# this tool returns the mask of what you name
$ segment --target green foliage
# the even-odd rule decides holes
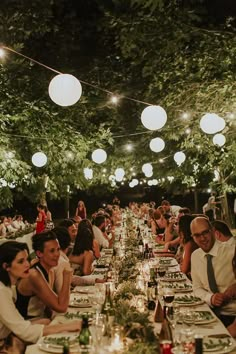
[[[146,162],[152,162],[154,167],[154,178],[159,178],[159,184],[171,190],[183,190],[195,184],[199,189],[213,183],[220,192],[235,190],[235,119],[228,114],[236,112],[236,89],[235,84],[236,52],[235,25],[233,20],[229,18],[219,23],[207,13],[206,1],[200,0],[183,1],[139,0],[103,2],[89,0],[83,3],[50,0],[43,5],[39,0],[33,1],[28,7],[28,2],[2,0],[0,6],[0,30],[5,45],[62,72],[72,73],[82,81],[83,94],[77,105],[62,108],[53,103],[48,96],[48,83],[55,74],[36,64],[7,50],[7,58],[1,60],[0,67],[1,90],[0,95],[0,178],[8,182],[0,191],[1,207],[11,206],[13,197],[9,185],[14,184],[17,195],[27,195],[34,201],[46,190],[43,182],[45,174],[49,177],[48,190],[53,198],[61,198],[66,195],[67,185],[70,185],[72,193],[79,188],[96,195],[105,195],[120,186],[111,186],[108,176],[118,167],[125,168],[127,181],[133,178],[130,167],[134,167],[141,178],[141,165]],[[227,125],[223,132],[226,136],[226,145],[222,148],[215,147],[210,137],[200,131],[199,121],[204,112],[215,112],[225,118]],[[143,127],[139,118],[144,106],[135,99],[164,106],[168,115],[167,125],[157,132],[147,132]],[[32,167],[31,156],[35,151],[44,151],[48,157],[48,164],[40,169]],[[91,152],[98,147],[106,148],[108,159],[102,166],[91,162]],[[164,151],[158,154],[151,152],[149,148],[150,138],[161,136],[167,142]],[[185,163],[178,168],[173,160],[173,154],[182,149],[187,157]],[[94,179],[88,182],[83,175],[83,167],[94,168]],[[120,95],[121,100],[116,107],[109,102],[111,91]],[[134,151],[128,154],[123,145],[129,142],[134,144]],[[220,181],[213,181],[215,168],[220,172]],[[10,151],[16,152],[14,158],[6,159],[5,154]],[[189,119],[183,121],[181,114],[189,111]],[[175,176],[171,184],[166,176]],[[122,95],[133,98],[135,100],[122,99]],[[159,164],[159,158],[164,158],[164,163]],[[197,163],[202,168],[194,169]],[[192,131],[186,135],[186,128]],[[103,167],[108,171],[103,173]]]

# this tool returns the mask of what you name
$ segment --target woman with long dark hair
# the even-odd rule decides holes
[[[48,319],[39,321],[40,323],[32,322],[24,319],[15,306],[16,293],[15,288],[16,284],[19,279],[25,279],[29,277],[29,273],[30,265],[28,259],[28,246],[24,243],[13,241],[7,241],[0,246],[0,296],[1,300],[0,315],[0,350],[6,350],[3,352],[8,352],[9,336],[13,336],[13,334],[25,342],[35,343],[43,335],[47,335],[67,331],[77,331],[80,327],[80,322],[76,321],[72,324],[62,325],[52,325],[48,326],[49,321]],[[14,350],[14,353],[25,352],[20,350]]]
[[[79,223],[77,235],[75,241],[74,247],[71,255],[69,256],[70,262],[79,265],[80,271],[80,275],[87,275],[91,274],[92,270],[92,264],[95,256],[100,254],[99,250],[98,245],[95,241],[92,227],[91,223],[88,219],[84,219]]]

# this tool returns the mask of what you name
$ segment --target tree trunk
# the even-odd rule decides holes
[[[199,209],[198,196],[198,191],[196,186],[194,189],[194,213],[197,213],[195,214],[199,213]]]

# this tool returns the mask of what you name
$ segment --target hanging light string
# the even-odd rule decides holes
[[[127,96],[122,95],[118,95],[115,93],[109,90],[102,88],[99,86],[80,79],[79,80],[80,82],[85,85],[94,88],[112,96],[128,100],[133,102],[140,103],[149,106],[157,105],[156,104],[144,101]],[[47,65],[32,58],[13,49],[7,46],[2,45],[1,48],[11,52],[24,58],[32,62],[49,70],[56,73],[57,74],[63,74],[63,73]],[[186,113],[185,110],[181,110],[181,109],[176,107],[176,112],[185,113]],[[197,113],[202,114],[206,114],[207,112],[194,111],[195,115]],[[226,112],[226,115],[232,114],[232,112]],[[132,135],[138,135],[142,133],[140,133],[136,133]],[[121,136],[116,136],[119,137],[124,137],[125,135]],[[191,112],[190,115],[192,114]],[[145,133],[147,132],[142,132]]]
[[[58,74],[63,74],[63,73],[57,70],[38,61],[15,50],[6,46],[2,46],[2,48],[14,53],[15,54],[20,56],[34,63],[54,72]],[[92,87],[96,89],[104,92],[110,95],[112,95],[116,96],[116,94],[106,89],[101,88],[101,87],[83,80],[79,79],[80,82],[88,86]],[[131,97],[125,96],[122,95],[122,98],[138,103],[141,103],[147,105],[152,105],[154,104],[150,103],[136,99]]]

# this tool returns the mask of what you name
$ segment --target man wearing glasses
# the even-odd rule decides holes
[[[225,326],[229,325],[234,321],[236,313],[236,299],[230,299],[225,293],[228,287],[236,283],[236,281],[232,266],[232,261],[234,257],[235,248],[226,243],[218,242],[215,238],[213,229],[208,219],[204,217],[197,217],[192,221],[191,226],[192,237],[199,248],[193,252],[191,259],[191,273],[193,284],[193,288],[195,295],[199,297],[207,303],[213,309],[217,316],[221,319]]]

